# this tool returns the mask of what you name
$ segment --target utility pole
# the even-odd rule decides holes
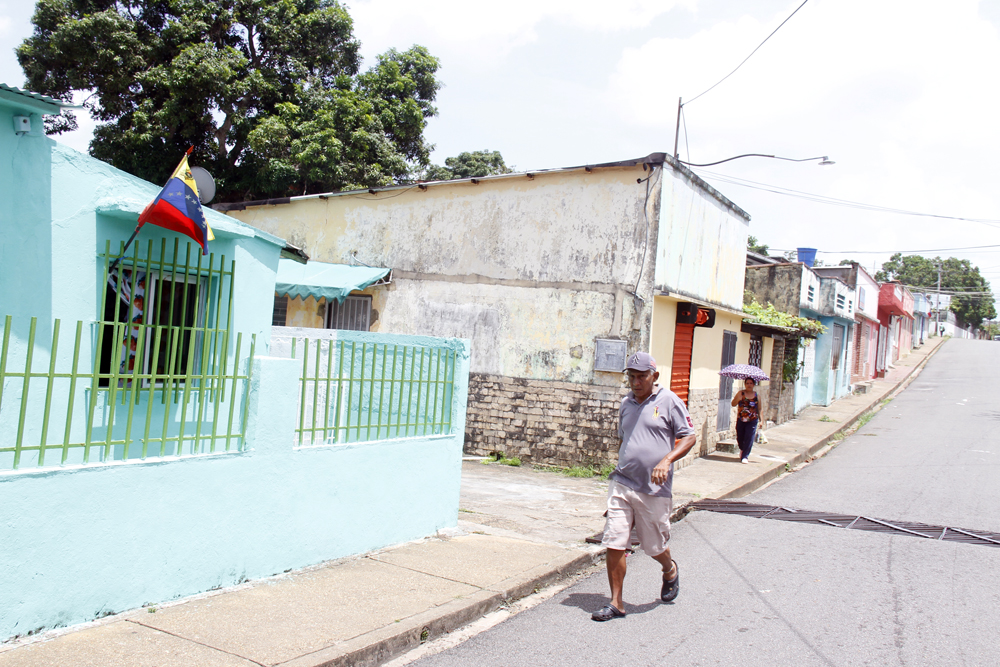
[[[942,269],[943,264],[938,261],[937,268],[938,273],[937,288],[937,293],[936,324],[936,334],[940,336],[940,301],[941,291]]]
[[[679,131],[681,119],[682,103],[682,98],[680,96],[678,102],[677,117],[676,122],[675,135],[674,158],[679,160]],[[692,158],[688,157],[688,161]]]

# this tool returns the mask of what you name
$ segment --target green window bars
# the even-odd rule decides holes
[[[170,253],[165,239],[155,251],[151,240],[143,257],[138,247],[108,275],[108,265],[125,251],[112,255],[109,241],[103,255],[100,319],[92,323],[78,321],[68,341],[57,318],[50,331],[32,318],[24,333],[8,314],[4,320],[0,356],[0,469],[91,463],[240,450],[243,445],[255,336],[246,344],[242,333],[232,335],[235,262],[198,253],[193,261],[190,242],[183,251],[175,239]]]

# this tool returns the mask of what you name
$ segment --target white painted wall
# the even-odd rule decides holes
[[[661,202],[654,283],[656,289],[727,307],[738,312],[742,310],[746,255],[749,221],[730,206],[703,189],[692,185],[690,178],[684,173],[667,168],[663,173]]]

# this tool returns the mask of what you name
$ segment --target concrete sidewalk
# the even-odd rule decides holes
[[[155,666],[161,667],[278,665],[289,667],[380,664],[590,565],[602,558],[603,550],[582,540],[602,529],[606,483],[596,478],[570,478],[555,472],[467,461],[464,465],[459,529],[431,538],[157,606],[135,610],[90,623],[0,645],[0,667],[73,665],[78,667]],[[903,388],[943,341],[938,337],[903,360],[866,394],[847,397],[828,407],[807,408],[792,421],[765,431],[769,443],[755,445],[748,465],[740,464],[736,454],[716,453],[698,460],[675,473],[675,519],[682,517],[690,500],[744,496],[790,469],[818,455],[863,415]]]

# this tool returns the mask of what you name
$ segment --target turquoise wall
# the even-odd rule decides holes
[[[52,113],[54,106],[6,91],[0,93],[0,214],[0,329],[5,315],[12,315],[8,370],[22,371],[31,317],[38,317],[32,369],[42,373],[49,367],[54,319],[60,319],[62,328],[57,363],[59,372],[72,367],[74,334],[77,321],[85,323],[78,367],[87,373],[93,368],[102,295],[105,289],[102,254],[109,239],[114,252],[133,233],[140,211],[157,195],[162,186],[144,181],[44,136],[42,113]],[[237,333],[244,333],[243,358],[248,354],[251,335],[256,334],[259,354],[266,351],[269,340],[275,276],[283,241],[209,209],[203,209],[217,239],[209,245],[218,262],[221,255],[237,263],[233,292],[233,344]],[[16,430],[21,387],[16,381],[6,388],[0,415],[0,445],[9,446]],[[37,444],[40,438],[45,382],[33,381],[29,396],[24,443]],[[190,239],[153,225],[145,225],[135,241],[143,257],[151,240],[157,252],[163,239],[172,253],[174,239],[180,240],[181,258]],[[63,429],[69,384],[59,381],[53,390],[49,441]],[[88,409],[88,397],[79,394],[74,402],[74,439],[78,439]],[[31,114],[32,132],[18,136],[13,131],[13,116]],[[146,398],[143,394],[132,435],[141,434],[145,421]],[[153,397],[153,423],[162,423],[162,405]],[[116,407],[119,433],[124,426],[123,406]],[[0,469],[9,468],[8,455],[0,455]],[[178,423],[170,425],[170,434],[176,433]]]
[[[426,536],[457,523],[461,459],[468,388],[469,356],[465,341],[448,340],[458,354],[452,434],[364,443],[296,448],[292,446],[300,365],[292,359],[257,358],[252,382],[247,452],[16,472],[0,472],[0,502],[5,518],[0,524],[0,638],[87,621],[101,615],[168,600]]]

